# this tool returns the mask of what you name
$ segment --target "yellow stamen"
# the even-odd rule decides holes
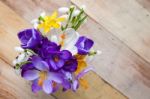
[[[38,85],[41,86],[42,86],[44,81],[47,77],[47,72],[40,72],[39,76],[40,75],[38,82]]]

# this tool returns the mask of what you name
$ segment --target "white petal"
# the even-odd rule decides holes
[[[71,50],[70,48],[69,51],[73,54],[71,55],[75,55],[79,52],[78,51],[76,46],[73,46]]]
[[[53,35],[52,37],[51,35],[51,41],[56,43],[57,44],[58,44],[58,40],[57,36]]]
[[[70,9],[66,7],[62,7],[58,9],[58,12],[64,14],[62,13],[67,13],[69,10]]]
[[[75,10],[72,15],[72,16],[76,16],[81,12],[79,10]]]
[[[103,54],[102,53],[102,51],[98,50],[97,51],[97,55]]]
[[[19,52],[23,52],[25,50],[23,48],[19,47],[15,47],[15,49],[14,47],[15,51]]]
[[[41,17],[45,17],[46,16],[46,12],[44,10],[40,15]]]
[[[18,56],[17,61],[18,63],[23,62],[25,57],[25,53],[22,53]]]

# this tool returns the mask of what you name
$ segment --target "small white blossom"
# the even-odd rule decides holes
[[[26,54],[25,56],[25,53],[22,53],[18,56],[17,61],[18,63],[23,62],[25,58]]]
[[[98,50],[95,52],[97,52],[97,56],[98,55],[102,54],[102,51]]]
[[[72,15],[72,16],[76,16],[81,12],[79,10],[75,10]]]
[[[15,47],[14,50],[18,52],[23,52],[25,50],[23,48],[19,47]]]
[[[40,15],[41,17],[45,17],[46,16],[46,12],[44,10]]]

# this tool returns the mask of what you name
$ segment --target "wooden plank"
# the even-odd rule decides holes
[[[16,18],[16,20],[18,20],[21,25],[22,26],[25,24],[25,28],[26,26],[28,27],[27,23],[23,21],[20,20],[23,20],[19,17],[12,11],[6,6],[1,2],[0,3],[0,11],[4,13],[2,14],[0,14],[0,18],[4,20],[0,20],[1,23],[0,28],[1,31],[0,38],[1,36],[0,41],[1,39],[0,46],[3,47],[0,51],[0,55],[3,60],[7,62],[5,63],[0,61],[0,65],[2,65],[2,67],[0,67],[1,73],[1,79],[0,81],[4,81],[0,83],[2,83],[3,89],[1,89],[1,91],[0,95],[4,97],[2,98],[16,98],[21,99],[19,98],[26,99],[31,99],[37,98],[33,96],[33,98],[32,98],[30,94],[32,94],[28,85],[27,89],[22,88],[21,84],[25,86],[27,83],[28,82],[24,83],[25,79],[24,81],[21,77],[17,77],[16,75],[13,75],[14,70],[13,70],[11,66],[6,65],[6,63],[10,64],[12,59],[15,57],[15,54],[11,54],[15,52],[12,49],[14,46],[18,44],[15,35],[16,37],[16,33],[12,33],[12,31],[16,32],[16,31],[21,29],[22,27],[17,27],[17,25],[18,25],[16,21],[13,22],[14,18]],[[79,91],[79,92],[73,94],[72,92],[62,93],[60,92],[56,94],[55,98],[62,99],[61,97],[63,97],[65,99],[71,97],[73,98],[71,99],[76,99],[76,97],[79,97],[79,99],[97,99],[102,98],[100,99],[112,98],[112,97],[116,99],[125,99],[127,98],[114,89],[108,84],[106,83],[95,74],[96,73],[91,72],[84,78],[87,79],[89,82],[90,86],[88,90],[87,89],[85,94],[84,92],[85,92],[84,90],[80,88]],[[20,89],[26,92],[22,95],[19,93],[22,92],[18,89]],[[45,99],[46,96],[44,95],[42,96],[38,96],[38,98],[44,98]],[[5,92],[9,92],[10,93],[8,97],[6,96]],[[12,22],[7,22],[7,18],[12,21]],[[8,31],[6,26],[5,28],[6,25],[9,26],[9,30]],[[2,54],[6,52],[7,50],[7,54]],[[11,93],[11,91],[14,95],[13,97]],[[10,16],[6,14],[10,14],[12,16]],[[6,74],[6,77],[3,77],[3,75],[5,76]],[[5,42],[5,44],[1,43],[4,42]],[[12,82],[13,84],[9,83]],[[104,93],[107,92],[107,94]],[[5,13],[6,15],[3,14]],[[18,86],[13,86],[16,85]],[[12,90],[14,89],[15,91]],[[9,55],[10,53],[11,55]],[[8,89],[7,87],[8,85]],[[29,93],[29,97],[28,95]],[[9,37],[10,36],[12,37]],[[94,95],[91,95],[92,94]],[[25,96],[26,95],[28,96]]]
[[[132,51],[131,49],[118,39],[114,36],[107,30],[102,26],[98,24],[93,20],[90,18],[89,18],[87,23],[81,28],[80,27],[80,32],[81,34],[89,36],[95,40],[96,44],[96,48],[102,50],[103,52],[104,53],[100,56],[96,57],[94,61],[90,64],[94,66],[97,73],[108,82],[114,86],[119,90],[129,97],[135,99],[139,99],[143,98],[145,99],[149,99],[150,95],[149,94],[150,90],[149,85],[150,87],[150,75],[148,71],[150,71],[149,65],[150,64],[146,62]],[[35,14],[32,13],[36,11],[29,10],[29,12],[28,13],[18,5],[17,4],[18,9],[21,9],[24,13],[24,15],[23,15],[20,13],[18,13],[17,9],[15,9],[14,3],[10,3],[10,1],[8,0],[8,1],[4,3],[9,4],[10,7],[21,16],[27,20],[29,21],[29,19],[27,19],[23,16],[25,15],[34,15],[32,16],[33,18]],[[22,1],[22,4],[26,4],[21,6],[24,6],[28,5],[28,6],[32,7],[34,3],[23,3],[26,1]],[[44,8],[44,10],[49,9],[56,9],[57,7],[52,8],[49,6],[48,8]],[[42,6],[38,5],[36,9],[39,9],[37,8]],[[47,3],[45,4],[51,5],[51,3]],[[46,2],[48,1],[44,1],[42,2]],[[37,4],[41,4],[39,3],[41,2],[37,3]],[[6,48],[9,49],[9,47]],[[60,5],[62,4],[57,4]]]
[[[100,24],[110,31],[117,37],[121,40],[133,50],[143,58],[147,61],[150,62],[150,32],[149,34],[150,28],[150,24],[149,26],[150,20],[150,16],[149,18],[150,13],[144,8],[135,0],[112,0],[72,0],[72,2],[73,2],[79,6],[83,4],[85,4],[87,7],[87,11],[86,9],[87,14],[91,16],[93,18]],[[98,11],[95,10],[99,9],[98,10]]]
[[[25,81],[25,80],[15,73],[14,69],[8,65],[8,64],[1,60],[0,61],[0,99],[42,99],[44,96],[44,99],[56,99],[51,96],[46,94],[45,94],[41,92],[37,94],[32,93],[31,90],[29,82]]]

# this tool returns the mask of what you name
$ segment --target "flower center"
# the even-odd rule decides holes
[[[55,62],[58,62],[59,61],[59,57],[57,56],[55,56],[54,59]]]
[[[38,82],[38,85],[41,86],[42,86],[44,81],[47,77],[47,72],[46,71],[42,71],[42,73],[41,71],[39,75],[40,75]]]

